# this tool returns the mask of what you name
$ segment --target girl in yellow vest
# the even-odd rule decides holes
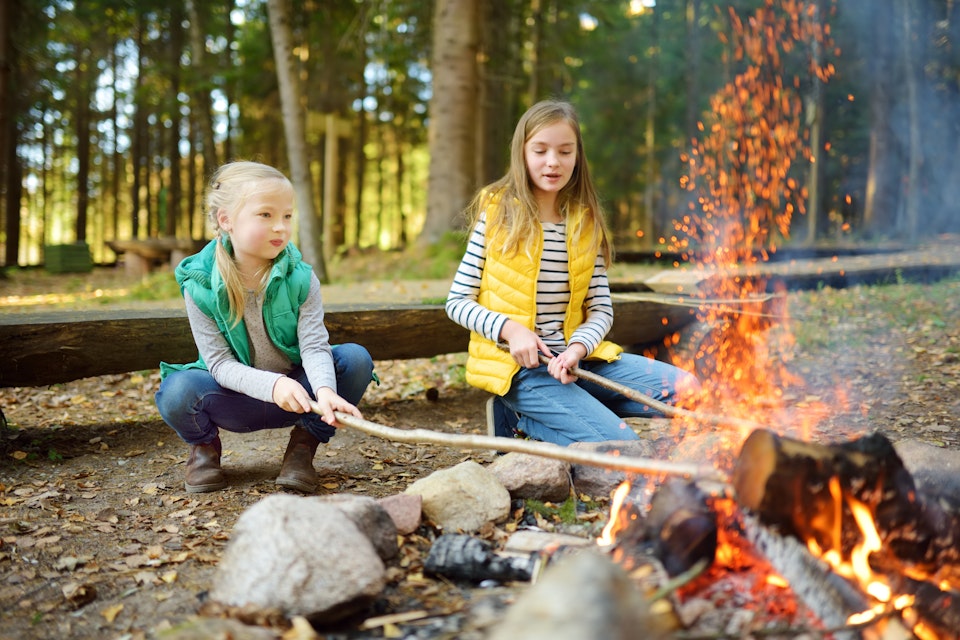
[[[613,324],[613,311],[606,272],[611,260],[611,244],[600,205],[589,173],[577,115],[569,103],[547,100],[533,105],[519,120],[511,144],[511,165],[505,176],[478,192],[469,209],[473,220],[472,233],[445,303],[448,317],[471,331],[466,376],[470,384],[495,394],[486,407],[489,434],[510,437],[518,433],[540,440],[565,445],[575,442],[637,439],[636,433],[623,422],[622,417],[659,415],[654,409],[591,383],[580,380],[569,372],[576,366],[637,390],[662,402],[673,403],[683,393],[695,392],[700,385],[693,375],[666,363],[622,352],[622,348],[604,339]],[[547,366],[539,364],[539,353],[551,358]]]

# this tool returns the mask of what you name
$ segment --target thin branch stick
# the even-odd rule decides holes
[[[685,409],[664,403],[648,395],[599,375],[575,366],[568,371],[573,375],[620,394],[629,399],[651,407],[668,417],[677,417],[686,418],[697,422],[718,425],[724,425],[752,430],[759,429],[768,429],[768,426],[749,420],[734,417],[703,413]],[[540,352],[539,359],[542,364],[547,365],[551,359]]]
[[[410,444],[425,443],[464,449],[483,449],[522,453],[551,458],[573,463],[637,473],[676,475],[728,484],[728,478],[719,470],[711,466],[607,454],[576,449],[539,441],[487,436],[455,434],[422,429],[400,429],[379,424],[342,412],[334,412],[338,423],[386,440]],[[318,412],[315,403],[313,411]]]

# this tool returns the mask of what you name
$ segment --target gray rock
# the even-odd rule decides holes
[[[513,499],[533,499],[541,501],[564,502],[570,496],[571,484],[571,475],[569,462],[533,455],[512,452],[499,457],[486,467],[509,492]]]
[[[897,442],[894,446],[904,465],[911,474],[918,489],[925,496],[938,499],[953,507],[960,507],[960,452],[944,449],[915,439],[907,439]]]
[[[274,494],[253,505],[239,517],[215,575],[210,595],[213,601],[229,606],[281,611],[287,618],[297,615],[319,622],[331,622],[352,614],[365,607],[380,594],[385,585],[385,567],[372,543],[349,517],[339,508],[310,497]]]
[[[577,493],[596,498],[608,498],[628,476],[624,471],[609,469],[590,465],[574,464],[571,467],[575,489]],[[656,458],[656,452],[653,444],[646,440],[588,442],[571,444],[570,447],[595,452],[608,454],[616,452],[623,456],[642,458]]]
[[[451,468],[437,471],[415,482],[406,489],[405,494],[422,496],[424,516],[447,532],[476,532],[486,521],[500,522],[506,519],[510,512],[510,494],[491,472],[474,461],[465,461]]]
[[[538,582],[520,596],[515,604],[508,609],[503,620],[491,630],[488,640],[581,640],[589,638],[601,638],[605,640],[633,640],[637,638],[654,639],[668,637],[669,630],[651,611],[651,607],[623,569],[611,561],[607,555],[595,550],[585,550],[564,557],[546,569]]]
[[[373,544],[380,558],[385,561],[395,558],[399,551],[397,537],[397,529],[388,512],[373,497],[348,494],[332,494],[334,495],[317,496],[313,499],[335,506],[346,514],[366,536]]]

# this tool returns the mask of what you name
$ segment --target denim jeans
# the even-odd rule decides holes
[[[318,414],[287,412],[274,403],[262,401],[241,393],[221,387],[206,369],[189,369],[170,373],[163,381],[154,398],[161,416],[188,445],[208,443],[216,436],[219,428],[238,433],[243,433],[300,425],[322,442],[327,442],[335,434],[336,428],[323,422]],[[372,379],[373,361],[365,348],[358,344],[347,343],[332,346],[338,394],[352,404],[357,405]],[[300,382],[312,395],[312,390],[302,367],[297,366],[288,376]]]
[[[552,377],[543,364],[533,369],[522,368],[514,377],[510,390],[501,398],[505,405],[520,415],[517,429],[533,439],[565,446],[575,442],[591,442],[637,439],[638,435],[621,419],[627,417],[658,417],[660,413],[650,407],[593,383],[581,379],[566,385]],[[693,375],[670,364],[633,354],[623,353],[619,360],[611,362],[582,360],[579,368],[638,391],[656,400],[670,404],[676,402],[678,389],[695,392],[700,384]]]

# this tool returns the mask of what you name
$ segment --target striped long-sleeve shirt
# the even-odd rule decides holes
[[[535,331],[549,348],[557,354],[568,347],[563,334],[563,322],[570,293],[565,223],[543,223],[544,247],[537,283]],[[486,257],[485,232],[485,215],[481,216],[470,236],[467,247],[452,284],[445,305],[447,314],[454,322],[495,342],[499,340],[502,328],[508,319],[507,315],[487,309],[478,303],[481,279]],[[613,311],[608,282],[602,257],[598,254],[585,302],[586,319],[572,334],[570,342],[581,342],[590,354],[612,328]]]

